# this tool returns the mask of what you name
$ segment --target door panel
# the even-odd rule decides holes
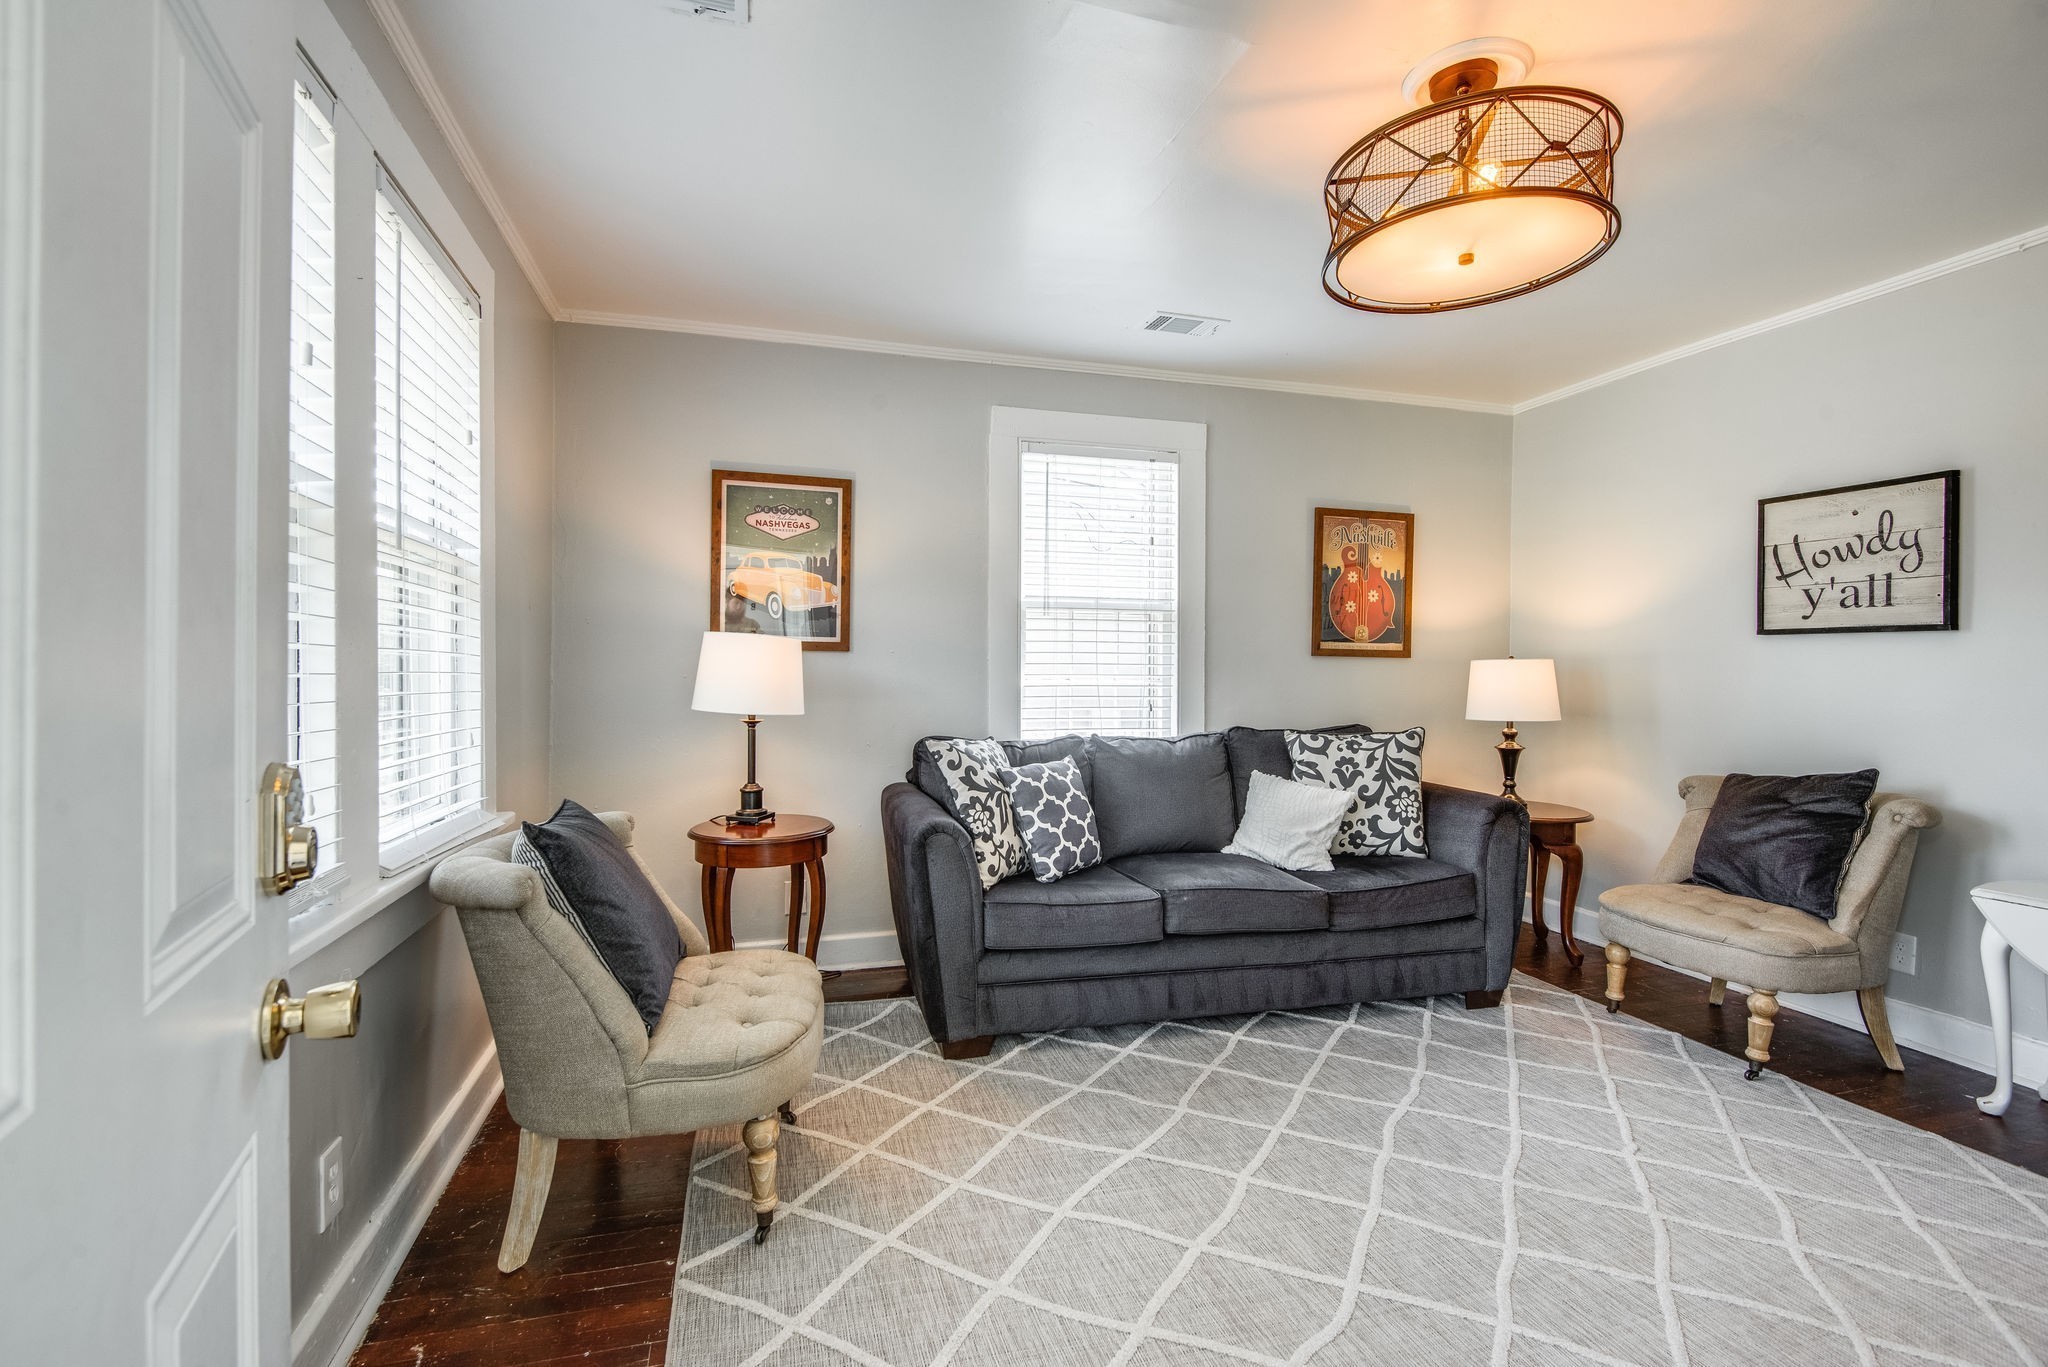
[[[0,0],[0,400],[0,452],[0,556],[0,707],[1,812],[22,882],[0,892],[0,1363],[278,1365],[289,1362],[285,1061],[263,1064],[254,1042],[253,1013],[266,981],[285,969],[283,903],[259,891],[255,834],[261,768],[283,745],[284,478],[293,7],[273,0]]]
[[[257,292],[260,282],[260,134],[252,103],[193,0],[163,0],[156,17],[148,372],[146,704],[144,841],[150,886],[146,995],[152,1006],[254,918],[253,822],[244,818],[255,721],[242,686],[248,646],[237,570],[257,571],[247,524],[255,502],[240,495],[253,472],[257,414]]]

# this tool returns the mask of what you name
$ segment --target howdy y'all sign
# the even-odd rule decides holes
[[[1758,632],[1762,634],[1894,630],[1943,630],[1957,627],[1956,563],[1958,547],[1959,471],[1760,500],[1759,504],[1758,585]]]

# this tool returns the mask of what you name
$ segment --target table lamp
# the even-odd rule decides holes
[[[1504,784],[1501,795],[1517,802],[1525,802],[1516,791],[1516,769],[1523,747],[1518,742],[1516,721],[1555,721],[1561,719],[1553,659],[1509,659],[1472,660],[1468,686],[1467,720],[1503,721],[1502,742],[1496,747],[1500,755]]]
[[[743,715],[747,731],[747,776],[740,793],[740,808],[724,818],[729,826],[756,826],[772,822],[775,814],[764,806],[762,789],[756,780],[756,730],[762,715],[801,715],[804,711],[801,640],[791,637],[708,631],[703,636],[692,704],[693,710]]]

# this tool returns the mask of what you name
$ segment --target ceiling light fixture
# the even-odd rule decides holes
[[[1483,38],[1446,48],[1412,70],[1403,84],[1404,95],[1425,107],[1380,126],[1349,149],[1331,169],[1324,189],[1331,236],[1323,273],[1324,289],[1336,301],[1360,310],[1393,313],[1443,312],[1512,298],[1556,282],[1598,259],[1617,238],[1621,219],[1612,199],[1614,154],[1622,135],[1622,117],[1605,97],[1577,88],[1518,85],[1534,59],[1528,46],[1505,38]]]

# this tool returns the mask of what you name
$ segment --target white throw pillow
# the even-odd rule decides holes
[[[1251,774],[1245,814],[1231,843],[1222,852],[1246,856],[1289,871],[1329,871],[1334,867],[1330,855],[1332,841],[1352,802],[1352,795],[1344,789],[1284,779],[1257,770]]]
[[[1326,732],[1286,732],[1286,739],[1296,779],[1348,791],[1354,800],[1337,832],[1332,852],[1340,855],[1427,857],[1420,775],[1424,730],[1418,726],[1400,732],[1342,735]]]

